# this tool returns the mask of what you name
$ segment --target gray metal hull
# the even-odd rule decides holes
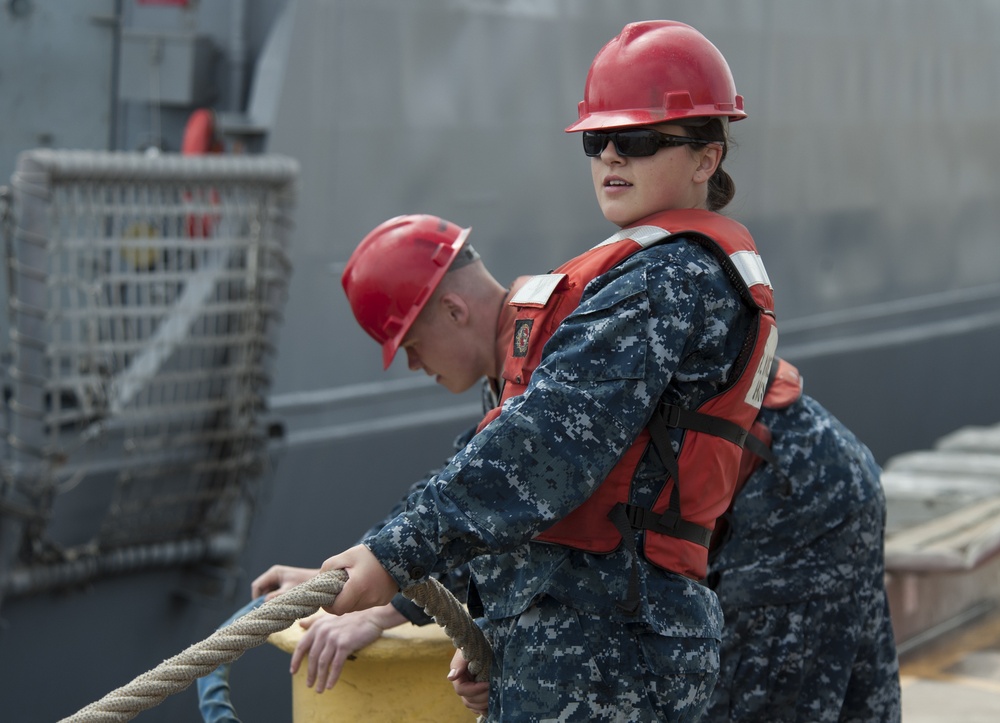
[[[294,269],[280,332],[267,421],[275,427],[263,494],[236,570],[152,570],[87,582],[75,588],[5,599],[0,610],[0,708],[6,721],[50,721],[68,715],[209,634],[249,597],[249,581],[275,562],[313,566],[349,545],[391,506],[409,483],[446,458],[453,437],[477,419],[478,395],[452,396],[397,363],[383,373],[378,348],[354,323],[339,285],[339,267],[368,229],[397,213],[433,212],[473,228],[472,242],[499,279],[544,272],[614,232],[597,210],[578,137],[561,132],[574,118],[590,59],[627,21],[664,15],[696,25],[725,52],[750,116],[733,128],[738,144],[728,163],[738,188],[730,213],[753,231],[775,287],[782,355],[800,367],[807,391],[853,429],[883,463],[895,454],[922,448],[962,425],[997,423],[996,358],[1000,345],[1000,156],[993,126],[1000,90],[1000,6],[992,2],[907,2],[758,0],[739,2],[487,2],[260,1],[247,3],[247,101],[243,104],[220,67],[217,106],[237,113],[223,122],[249,148],[298,158],[302,171],[291,252]],[[0,93],[44,93],[60,110],[31,122],[76,148],[137,147],[150,125],[150,103],[118,99],[115,124],[104,111],[111,103],[109,51],[96,39],[77,73],[91,74],[99,100],[77,100],[90,131],[66,134],[75,114],[70,99],[40,83],[0,76]],[[232,674],[233,700],[247,721],[290,720],[288,656],[266,645],[237,659]],[[51,45],[73,46],[76,29],[49,17],[57,3],[39,0],[29,18],[0,15],[0,45],[51,58]],[[125,24],[172,30],[194,24],[228,50],[229,15],[206,7],[187,16],[125,2]],[[195,720],[194,686],[137,717],[141,722]],[[161,134],[175,151],[188,106],[160,107]],[[0,159],[7,164],[39,138],[0,131]],[[0,129],[25,126],[7,107],[0,108]],[[93,2],[92,14],[113,14],[117,4]]]

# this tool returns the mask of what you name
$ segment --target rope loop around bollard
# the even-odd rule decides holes
[[[142,711],[156,706],[167,697],[188,687],[193,681],[238,658],[248,649],[265,643],[271,634],[285,629],[296,620],[309,616],[322,607],[332,604],[349,577],[343,569],[324,572],[264,603],[176,655],[58,723],[116,723],[130,720]],[[469,670],[480,680],[487,680],[492,658],[491,650],[482,632],[454,596],[436,580],[429,579],[403,592],[433,616],[469,661]]]

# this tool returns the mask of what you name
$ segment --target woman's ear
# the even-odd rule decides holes
[[[704,146],[700,149],[699,163],[695,170],[693,178],[694,182],[699,183],[705,183],[712,177],[720,164],[722,160],[723,146],[719,143],[711,143]]]

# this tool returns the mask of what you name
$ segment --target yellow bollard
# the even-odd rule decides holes
[[[406,624],[384,632],[379,640],[356,653],[354,659],[346,662],[339,680],[333,689],[319,694],[306,686],[306,663],[292,678],[292,723],[323,723],[371,721],[409,723],[472,723],[477,717],[463,705],[446,677],[455,646],[438,625],[417,626]],[[290,654],[305,632],[296,621],[289,628],[269,636],[270,643]]]

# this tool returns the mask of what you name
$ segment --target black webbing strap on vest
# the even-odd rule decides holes
[[[625,510],[626,504],[618,502],[608,513],[608,519],[614,524],[631,556],[630,575],[626,597],[617,603],[619,608],[630,615],[636,614],[639,606],[638,567],[638,552],[635,532],[632,528]]]
[[[662,534],[676,537],[708,547],[712,532],[707,528],[683,520],[680,515],[679,492],[680,483],[678,463],[667,428],[679,428],[713,435],[727,440],[742,448],[748,438],[748,431],[737,424],[721,418],[685,409],[669,404],[661,404],[654,412],[647,427],[654,447],[674,483],[667,510],[658,516],[652,513],[639,519],[648,526],[636,529],[649,529]]]
[[[679,491],[679,467],[667,428],[681,428],[714,435],[732,442],[742,448],[748,438],[748,431],[737,424],[721,418],[680,408],[675,405],[661,404],[655,410],[647,427],[654,447],[674,483],[667,510],[660,514],[632,504],[617,503],[607,515],[620,534],[632,557],[627,597],[617,605],[628,614],[636,614],[639,605],[638,586],[638,552],[635,535],[641,530],[647,530],[688,541],[709,548],[713,532],[708,528],[683,519],[680,514]],[[761,440],[754,440],[762,447]]]
[[[750,432],[745,439],[744,448],[771,465],[777,470],[778,468],[778,461],[768,444]]]

